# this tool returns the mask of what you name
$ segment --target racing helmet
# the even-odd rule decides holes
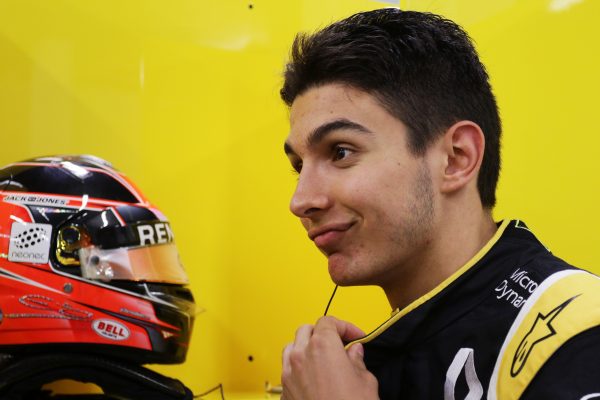
[[[0,354],[25,355],[63,352],[102,355],[136,364],[153,363],[171,364],[184,362],[195,316],[193,295],[187,287],[188,279],[179,257],[169,222],[161,212],[147,200],[131,181],[107,162],[94,156],[75,155],[36,158],[11,164],[0,169]]]

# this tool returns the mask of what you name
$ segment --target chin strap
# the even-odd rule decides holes
[[[0,399],[7,400],[76,399],[153,400],[193,400],[193,393],[178,380],[169,378],[143,367],[97,356],[76,354],[46,354],[16,358],[10,361],[4,359],[0,366]],[[46,390],[42,390],[42,385],[62,379],[69,379],[86,383],[92,383],[103,389],[104,395],[75,395],[53,396]]]

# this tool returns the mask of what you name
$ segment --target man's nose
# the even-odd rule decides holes
[[[300,173],[295,191],[290,202],[290,209],[293,214],[300,218],[307,218],[312,216],[319,211],[327,209],[331,206],[331,198],[328,192],[326,183],[317,170],[308,168],[305,166]]]

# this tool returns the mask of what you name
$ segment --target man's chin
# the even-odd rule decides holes
[[[331,278],[334,283],[340,286],[349,286],[361,284],[355,281],[357,277],[353,276],[352,271],[351,264],[350,260],[339,253],[334,253],[328,257],[328,271]]]

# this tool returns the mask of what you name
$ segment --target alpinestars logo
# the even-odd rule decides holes
[[[579,294],[567,300],[546,314],[544,315],[539,312],[533,325],[518,346],[514,356],[511,368],[511,376],[515,377],[520,373],[524,366],[534,347],[539,343],[556,334],[556,331],[551,323],[564,309],[569,303],[579,296]]]
[[[43,264],[48,262],[52,226],[48,224],[27,223],[16,222],[12,224],[8,260],[15,262],[23,262]]]

